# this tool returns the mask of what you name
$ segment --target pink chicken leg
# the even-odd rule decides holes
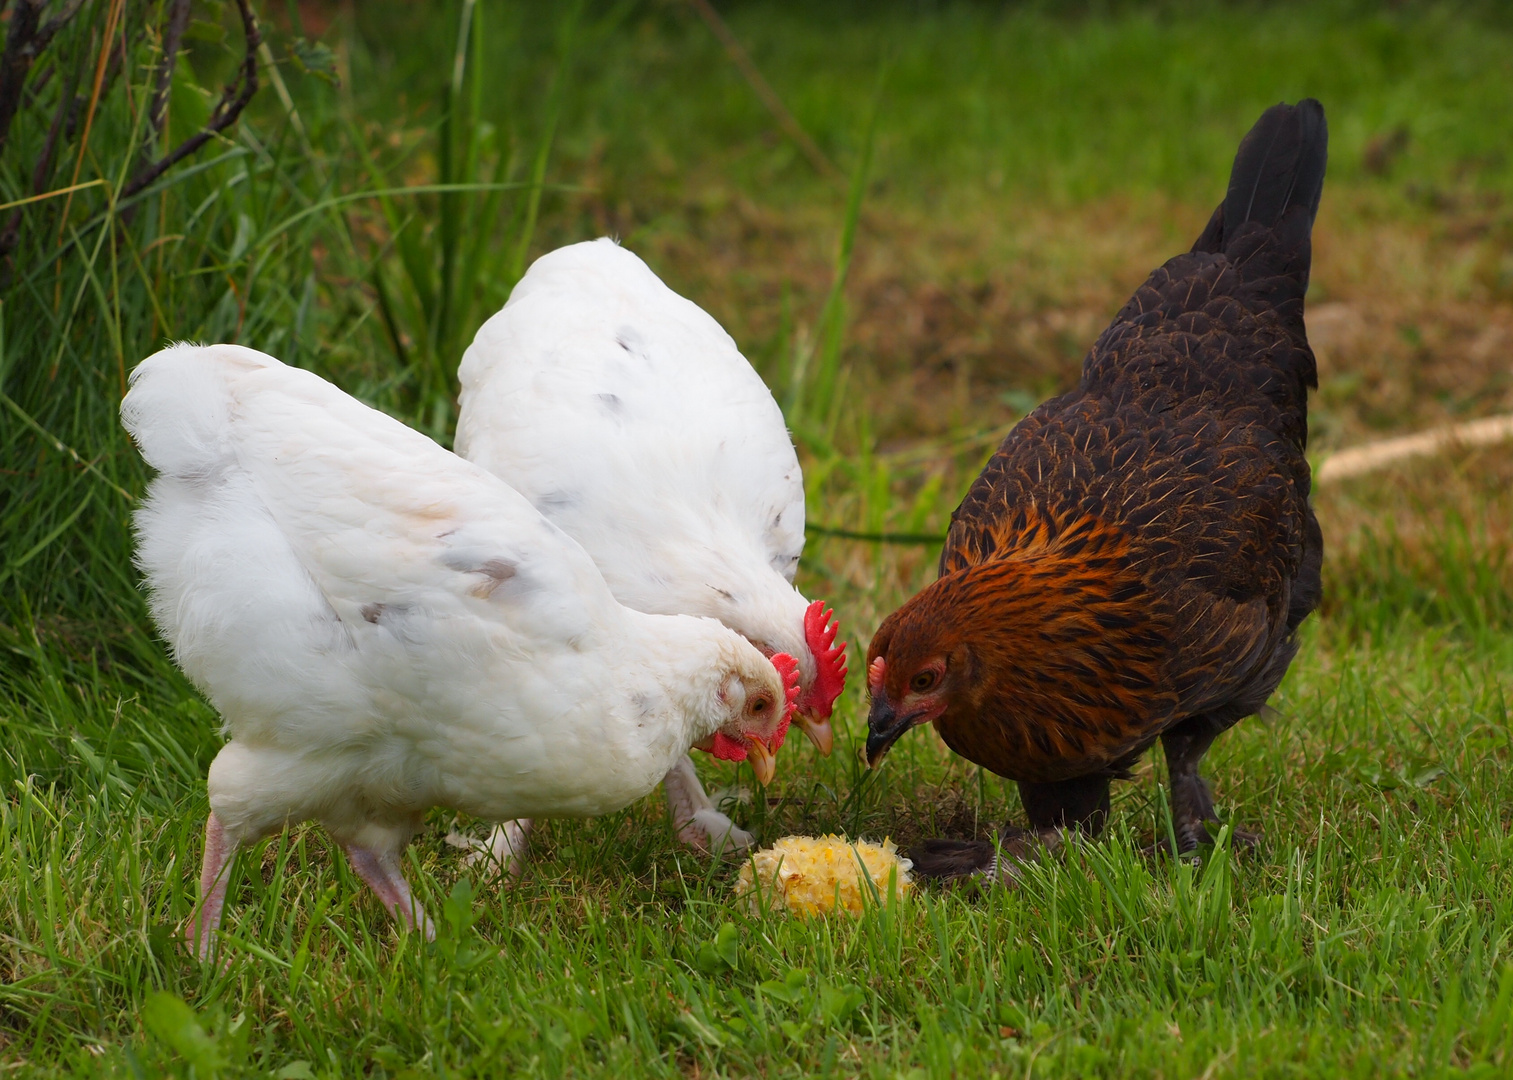
[[[200,961],[210,960],[214,951],[213,939],[219,930],[224,908],[232,859],[239,845],[231,839],[219,818],[212,812],[206,820],[204,853],[200,878],[200,900],[183,936]],[[434,926],[414,897],[400,867],[399,852],[402,847],[372,847],[346,842],[343,846],[353,870],[371,887],[386,910],[412,930],[420,930],[428,941],[435,938]]]

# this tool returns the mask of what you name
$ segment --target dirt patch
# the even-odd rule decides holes
[[[1110,200],[1077,206],[1012,208],[989,198],[925,208],[882,197],[865,213],[848,288],[849,324],[846,356],[880,441],[893,444],[994,425],[1074,383],[1087,348],[1149,270],[1187,247],[1210,209],[1155,200]],[[1320,390],[1312,406],[1313,446],[1319,450],[1513,408],[1513,234],[1484,202],[1456,199],[1407,216],[1382,209],[1379,192],[1331,191],[1317,226],[1309,324],[1320,365]],[[772,383],[786,376],[786,342],[811,327],[829,286],[840,208],[811,203],[788,210],[713,186],[684,204],[659,208],[653,224],[603,216],[675,286],[715,314]]]

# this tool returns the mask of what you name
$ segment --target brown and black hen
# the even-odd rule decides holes
[[[1176,841],[1184,852],[1206,841],[1214,803],[1197,767],[1216,736],[1258,710],[1278,685],[1298,647],[1296,627],[1319,604],[1322,536],[1308,499],[1307,392],[1317,378],[1302,316],[1310,266],[1310,236],[1326,170],[1327,132],[1322,106],[1311,99],[1267,110],[1239,146],[1226,196],[1193,247],[1153,272],[1094,345],[1075,391],[1043,403],[1006,437],[956,510],[942,554],[938,579],[886,619],[869,647],[869,761],[874,763],[909,728],[932,721],[953,751],[1017,783],[1029,822],[1044,840],[1066,827],[1097,834],[1109,811],[1109,788],[1158,737],[1167,753]],[[991,843],[930,841],[915,855],[919,871],[938,876],[990,871],[996,855]],[[1022,853],[1027,834],[1005,830],[1005,849]]]

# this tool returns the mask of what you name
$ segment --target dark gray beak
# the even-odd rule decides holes
[[[869,767],[875,768],[895,741],[913,726],[917,718],[917,714],[898,717],[893,707],[880,692],[873,697],[868,719],[868,735],[865,746],[865,755]]]

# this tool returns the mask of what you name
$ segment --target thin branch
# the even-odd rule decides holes
[[[34,195],[42,193],[50,178],[58,141],[71,110],[76,107],[75,98],[81,70],[80,65],[70,65],[70,70],[63,87],[56,110],[44,143],[43,151],[33,171],[32,188]]]
[[[154,95],[150,106],[149,121],[152,130],[161,138],[166,120],[166,107],[181,41],[189,22],[190,14],[190,0],[170,0],[171,4],[168,19],[164,31],[161,57],[158,68]]]
[[[101,94],[116,29],[124,4],[124,0],[113,0],[108,10],[90,97],[70,184],[77,185],[86,153],[94,118]],[[57,243],[61,244],[71,208],[72,198],[70,194],[59,218]]]
[[[79,73],[79,66],[74,64],[61,94],[40,156],[33,171],[32,180],[33,197],[17,202],[0,238],[0,259],[7,257],[19,243],[20,226],[24,215],[24,205],[51,196],[42,194],[50,178],[58,142],[66,120],[74,105]]]
[[[69,0],[57,15],[43,23],[40,18],[48,0],[20,0],[9,21],[6,46],[0,61],[0,152],[2,152],[12,123],[21,101],[26,79],[35,60],[47,47],[58,31],[71,21],[83,5],[84,0]]]
[[[248,0],[237,0],[237,7],[241,16],[246,40],[246,49],[237,80],[227,85],[204,127],[157,161],[141,170],[123,189],[120,198],[129,198],[146,188],[176,164],[194,153],[217,134],[234,124],[259,88],[257,55],[262,39],[258,23]]]
[[[1398,462],[1435,454],[1457,446],[1469,448],[1492,445],[1513,439],[1513,415],[1502,415],[1475,420],[1405,436],[1394,437],[1340,450],[1326,458],[1314,473],[1315,482],[1322,485],[1371,473]]]
[[[737,38],[708,0],[688,0],[722,44],[733,62],[761,101],[818,172],[829,179],[842,179],[843,175],[812,139],[763,76]]]
[[[806,533],[833,538],[871,542],[911,545],[925,545],[943,543],[947,538],[945,534],[873,532],[846,530],[806,522],[805,529]]]

